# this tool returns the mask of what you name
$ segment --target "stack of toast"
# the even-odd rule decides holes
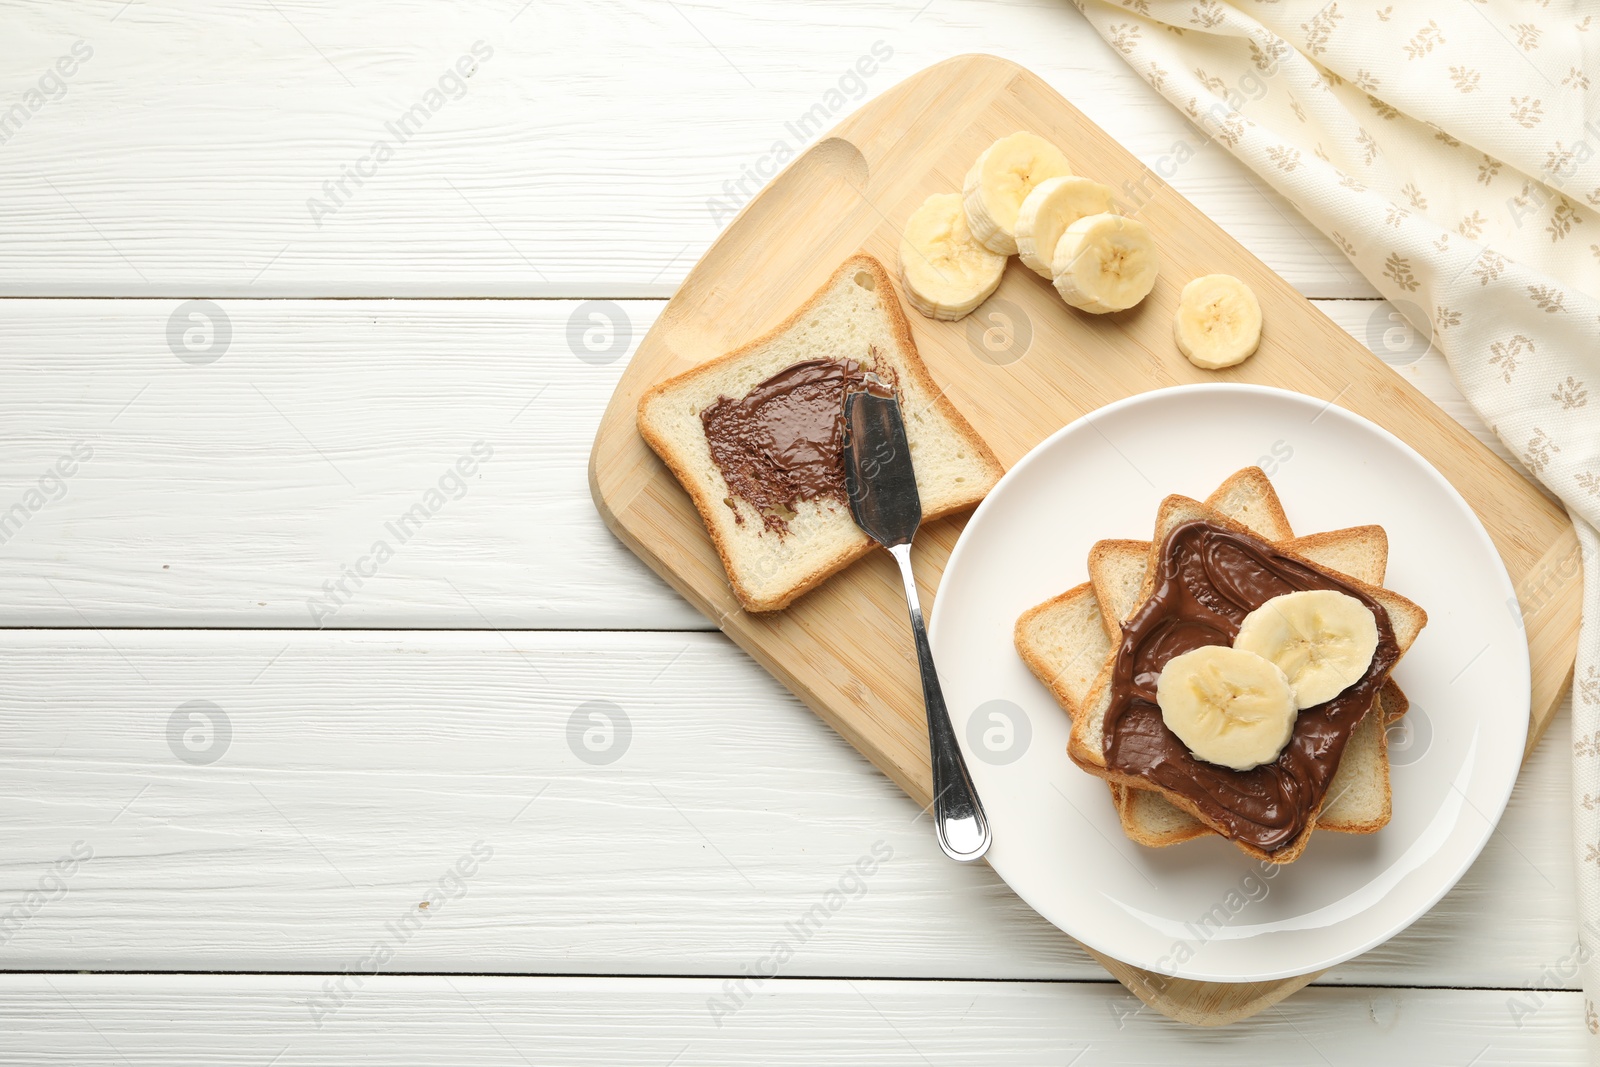
[[[1102,725],[1124,621],[1131,617],[1156,584],[1153,569],[1166,534],[1182,523],[1198,519],[1254,535],[1286,554],[1369,592],[1387,610],[1402,654],[1425,623],[1426,615],[1415,605],[1383,588],[1389,546],[1382,526],[1362,526],[1297,537],[1265,472],[1250,466],[1229,477],[1203,503],[1174,495],[1161,503],[1153,542],[1114,540],[1096,542],[1088,557],[1089,581],[1025,612],[1015,626],[1015,645],[1022,658],[1073,719],[1071,757],[1083,768],[1106,779],[1126,835],[1136,842],[1157,848],[1226,832],[1181,795],[1153,787],[1148,780],[1117,775],[1104,766]],[[1374,833],[1390,821],[1391,801],[1386,727],[1406,713],[1408,701],[1391,676],[1351,735],[1325,795],[1307,827],[1285,846],[1268,851],[1235,839],[1242,851],[1273,863],[1289,862],[1301,854],[1313,828],[1360,834]]]

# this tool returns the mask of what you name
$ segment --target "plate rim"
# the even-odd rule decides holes
[[[1065,438],[1101,416],[1177,396],[1213,393],[1268,396],[1298,404],[1325,404],[1318,417],[1333,410],[1407,455],[1462,508],[1471,520],[1466,529],[1490,550],[1497,565],[1492,576],[1507,597],[1515,597],[1515,584],[1481,518],[1451,482],[1417,450],[1383,426],[1336,403],[1293,390],[1247,382],[1199,382],[1163,387],[1132,394],[1081,414],[1037,443],[1011,466],[970,515],[948,557],[941,577],[940,591],[970,549],[972,531],[1009,482]],[[1170,980],[1185,980],[1234,985],[1282,980],[1320,972],[1370,951],[1401,933],[1431,911],[1475,863],[1496,832],[1520,776],[1531,713],[1531,658],[1525,638],[1517,643],[1518,693],[1517,760],[1490,812],[1473,805],[1485,819],[1483,832],[1459,862],[1409,915],[1380,932],[1309,966],[1278,967],[1242,975],[1193,972],[1182,965],[1171,971],[1128,956],[1099,937],[1070,930],[1049,918],[989,857],[986,862],[1016,895],[1050,924],[1087,947]],[[929,619],[929,638],[936,654],[946,599],[936,595]],[[963,730],[955,732],[965,758],[972,759]]]

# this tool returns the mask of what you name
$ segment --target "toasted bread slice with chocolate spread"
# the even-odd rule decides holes
[[[1350,739],[1316,827],[1347,833],[1372,833],[1386,825],[1391,815],[1386,725],[1406,706],[1392,677],[1384,683],[1379,714],[1365,717]],[[1387,538],[1380,526],[1365,526],[1276,541],[1276,545],[1331,571],[1373,585],[1381,585],[1386,568]],[[1150,559],[1150,542],[1121,541],[1098,543],[1090,557],[1091,584],[1103,613],[1119,621],[1131,614]],[[1112,786],[1125,831],[1134,840],[1153,847],[1175,844],[1211,833],[1205,825],[1171,804],[1156,791],[1125,786]],[[1131,586],[1135,592],[1123,599],[1118,594]],[[1104,579],[1107,571],[1116,577],[1112,582]],[[1086,686],[1078,700],[1088,697]]]
[[[1093,583],[1085,583],[1025,613],[1016,626],[1016,644],[1023,659],[1071,715],[1085,701],[1112,650]],[[1385,713],[1364,718],[1352,737],[1331,787],[1318,828],[1348,833],[1372,833],[1387,823],[1391,812],[1385,724],[1394,717],[1389,708],[1399,690],[1390,679],[1380,697]],[[1126,834],[1132,839],[1150,847],[1164,847],[1214,833],[1210,828],[1151,789],[1111,783],[1110,788]],[[1281,542],[1282,546],[1318,562],[1318,539],[1342,550],[1346,542],[1362,540],[1362,528],[1352,531],[1337,531],[1300,541]],[[1141,577],[1147,561],[1149,542],[1128,542],[1144,551],[1138,562]]]
[[[1069,755],[1083,769],[1108,780],[1143,789],[1152,789],[1151,783],[1107,767],[1104,754],[1104,723],[1111,701],[1111,675],[1115,660],[1115,655],[1110,656],[1074,715]],[[1249,533],[1246,528],[1198,502],[1179,496],[1172,496],[1163,501],[1158,514],[1145,583],[1137,600],[1141,605],[1154,589],[1158,555],[1168,533],[1183,523],[1199,519],[1236,532]],[[1426,613],[1418,606],[1393,591],[1343,575],[1336,575],[1385,607],[1401,657],[1426,623]],[[1306,823],[1293,840],[1271,851],[1237,839],[1234,844],[1248,855],[1274,863],[1288,863],[1299,856],[1316,825],[1320,808],[1332,797],[1332,792],[1310,813]],[[1198,805],[1182,794],[1154,787],[1164,798],[1221,833],[1225,828],[1212,822]],[[1332,574],[1303,555],[1284,550],[1285,555]]]
[[[637,415],[641,435],[685,488],[701,516],[743,607],[753,613],[779,610],[868,552],[872,543],[856,526],[841,493],[802,499],[780,513],[764,512],[732,489],[713,455],[700,415],[723,397],[740,399],[778,373],[810,360],[854,360],[892,384],[898,395],[914,463],[924,522],[976,505],[1004,472],[987,446],[933,381],[919,356],[891,277],[875,258],[859,254],[844,262],[818,292],[776,329],[737,350],[654,387],[641,398]]]
[[[1111,635],[1120,633],[1120,621],[1133,610],[1146,573],[1150,551],[1149,541],[1101,541],[1090,553],[1092,580],[1028,611],[1018,622],[1014,638],[1020,655],[1066,710],[1074,709],[1086,699],[1100,668],[1111,654]],[[1362,722],[1347,751],[1353,753],[1382,747],[1382,758],[1355,757],[1342,762],[1318,825],[1335,832],[1372,833],[1387,823],[1390,813],[1386,732],[1376,717]],[[1108,783],[1126,835],[1144,845],[1161,848],[1215,833],[1152,790]],[[1270,480],[1260,468],[1251,466],[1232,474],[1205,503],[1268,541],[1290,541],[1294,534]],[[1372,584],[1381,584],[1386,560],[1386,539],[1380,527],[1366,527],[1305,539],[1295,550],[1308,551],[1314,561]],[[1388,722],[1404,713],[1408,703],[1391,678],[1380,697]]]

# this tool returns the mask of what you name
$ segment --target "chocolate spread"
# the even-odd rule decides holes
[[[1200,519],[1176,526],[1162,545],[1153,593],[1124,624],[1111,682],[1111,701],[1104,724],[1104,755],[1111,770],[1140,777],[1191,800],[1230,837],[1272,852],[1294,840],[1322,801],[1352,732],[1370,708],[1400,652],[1386,609],[1362,591],[1281,553],[1265,542]],[[1380,634],[1377,650],[1364,675],[1328,702],[1300,710],[1287,746],[1276,760],[1245,772],[1199,760],[1166,726],[1156,702],[1156,683],[1167,660],[1200,646],[1232,643],[1245,616],[1274,596],[1307,589],[1332,589],[1356,598],[1373,610]]]
[[[722,396],[699,414],[712,457],[733,495],[744,498],[759,511],[765,528],[784,535],[797,502],[816,499],[847,501],[842,443],[844,394],[868,388],[868,369],[854,359],[814,359],[792,365],[755,386],[740,400]],[[736,522],[744,522],[735,507]]]

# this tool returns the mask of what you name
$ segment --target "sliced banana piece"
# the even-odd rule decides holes
[[[923,315],[940,320],[957,321],[978,307],[998,288],[1007,258],[986,249],[971,236],[960,194],[933,194],[910,216],[903,231],[900,252],[901,275],[908,302]]]
[[[1139,303],[1152,290],[1159,268],[1159,257],[1149,230],[1141,221],[1105,212],[1080,218],[1066,227],[1052,258],[1053,285],[1069,305],[1096,314],[1125,310]]]
[[[1284,672],[1293,688],[1296,708],[1303,709],[1327,702],[1365,675],[1380,641],[1375,614],[1360,600],[1335,590],[1305,590],[1273,597],[1244,618],[1233,646],[1268,659]]]
[[[1235,277],[1223,274],[1214,274],[1195,278],[1182,289],[1174,324],[1177,347],[1194,365],[1206,369],[1218,369],[1238,364],[1254,353],[1259,345],[1263,317],[1257,297],[1247,285]]]
[[[963,196],[969,224],[975,238],[991,251],[1004,255],[1016,254],[1015,229],[1019,211],[1025,199],[1038,184],[1050,178],[1072,175],[1070,166],[1062,151],[1034,133],[1018,132],[996,141],[980,155],[966,176],[963,187]]]
[[[1276,759],[1290,739],[1297,714],[1288,678],[1273,662],[1233,646],[1203,646],[1168,660],[1157,681],[1157,698],[1164,722],[1197,759],[1243,771]]]
[[[1035,186],[1023,201],[1017,216],[1014,235],[1017,251],[1023,263],[1047,279],[1053,279],[1052,261],[1055,249],[1068,226],[1085,216],[1113,212],[1114,206],[1111,188],[1081,176],[1064,176],[1047,179]]]

